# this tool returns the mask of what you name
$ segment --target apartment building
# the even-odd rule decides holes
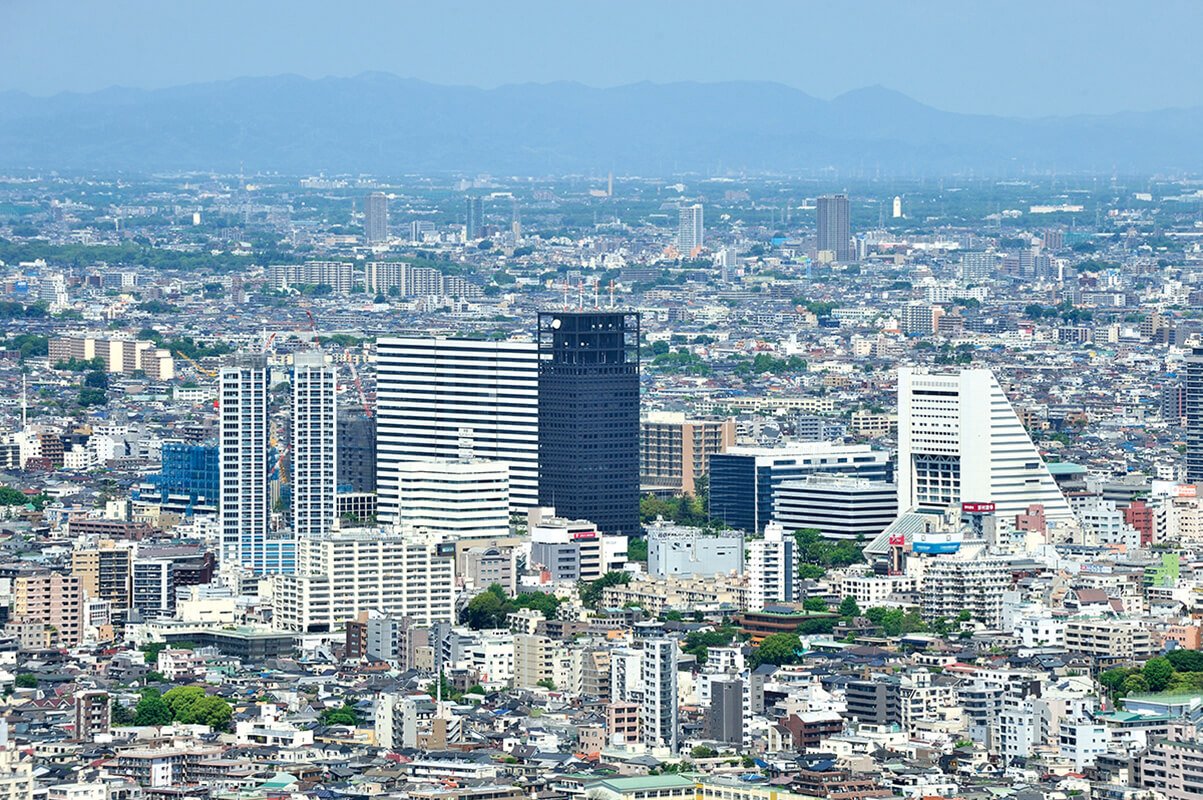
[[[1134,620],[1122,620],[1102,618],[1083,618],[1070,618],[1065,625],[1065,647],[1070,651],[1107,659],[1126,660],[1151,656],[1157,652],[1157,646],[1150,631]]]
[[[733,419],[692,419],[680,412],[650,412],[640,423],[640,473],[642,486],[694,494],[697,488],[698,480],[709,474],[710,455],[724,452],[735,443],[735,424]]]
[[[51,646],[56,643],[62,646],[71,646],[79,643],[83,638],[85,593],[82,580],[78,577],[47,573],[39,575],[15,578],[13,585],[14,608],[13,613],[14,621],[42,625],[46,642],[41,646]]]
[[[364,611],[375,610],[387,615],[409,616],[426,624],[454,620],[454,558],[438,555],[436,539],[409,529],[346,529],[297,541],[297,572],[292,575],[278,575],[273,580],[274,624],[278,629],[296,631],[334,631]]]

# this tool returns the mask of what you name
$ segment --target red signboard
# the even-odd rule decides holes
[[[991,502],[989,503],[972,503],[966,502],[961,504],[963,513],[993,513],[995,510],[995,504]]]
[[[905,541],[904,535],[891,535],[889,538],[889,546],[903,546]]]
[[[573,534],[573,540],[588,539],[593,539],[597,538],[597,531],[587,531],[583,532],[577,532]]]

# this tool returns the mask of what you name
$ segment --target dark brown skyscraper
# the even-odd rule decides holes
[[[639,490],[639,314],[618,312],[539,313],[539,504],[556,507],[558,516],[593,521],[604,534],[638,534]]]

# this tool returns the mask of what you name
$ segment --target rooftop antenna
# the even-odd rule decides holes
[[[595,278],[594,283],[594,309],[600,309],[600,305],[598,297],[600,280],[597,278]]]
[[[567,278],[565,278],[564,283],[564,310],[566,313],[569,309],[569,283]]]
[[[27,376],[22,373],[22,428],[27,428]]]

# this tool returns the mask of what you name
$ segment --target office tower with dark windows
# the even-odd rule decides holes
[[[479,196],[475,197],[468,197],[466,200],[466,238],[469,240],[475,240],[483,237],[483,199]]]
[[[336,424],[336,473],[340,487],[349,487],[350,492],[373,493],[377,491],[376,462],[376,420],[359,409],[344,408],[339,413]]]
[[[377,341],[377,473],[380,519],[391,520],[397,508],[400,463],[430,459],[482,458],[503,463],[509,467],[510,507],[518,511],[538,504],[538,402],[539,380],[537,344],[533,341],[492,341],[467,339],[382,337]]]
[[[832,258],[838,262],[852,261],[854,257],[851,241],[850,218],[850,203],[848,197],[843,194],[820,196],[817,200],[817,245],[816,250],[820,253],[829,252],[833,254]]]
[[[368,244],[373,244],[386,242],[388,238],[388,198],[383,192],[373,192],[368,195],[366,200],[364,228],[365,232],[365,238]]]
[[[1188,483],[1203,483],[1203,345],[1196,341],[1192,349],[1192,354],[1186,358],[1185,409],[1187,449],[1186,454],[1186,479]]]
[[[270,373],[265,356],[240,354],[235,359],[234,365],[221,370],[219,380],[219,416],[220,424],[219,457],[221,494],[220,517],[222,540],[221,556],[223,565],[236,566],[258,575],[292,571],[295,560],[294,540],[269,537],[271,507],[269,476],[272,466],[269,462],[269,413],[268,402]]]
[[[690,258],[698,252],[703,246],[704,233],[703,228],[703,206],[698,204],[680,206],[679,215],[678,250],[682,258]]]
[[[293,357],[292,392],[292,491],[291,504],[293,529],[298,537],[320,535],[331,531],[336,514],[337,466],[336,385],[334,369],[326,364],[326,354],[320,350],[296,352]]]
[[[556,507],[559,517],[590,520],[605,534],[638,534],[640,398],[638,351],[641,319],[636,312],[591,312],[539,313],[538,452],[540,505]]]

